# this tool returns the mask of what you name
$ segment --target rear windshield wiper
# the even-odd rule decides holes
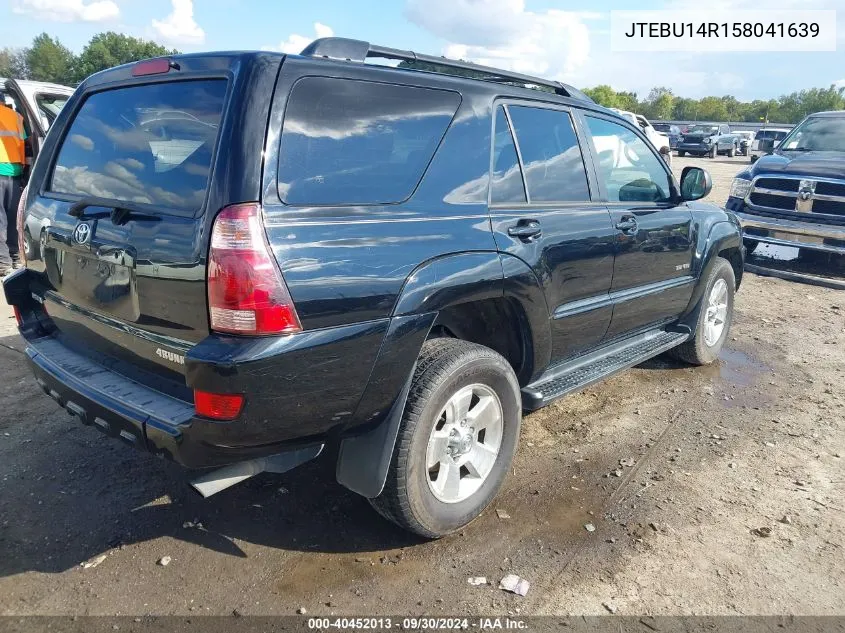
[[[150,220],[157,221],[161,219],[159,216],[138,211],[122,206],[115,206],[112,201],[106,199],[95,197],[88,197],[79,200],[72,204],[68,211],[69,215],[82,221],[109,217],[115,225],[124,225],[131,220]],[[110,209],[110,211],[88,214],[84,211],[90,207],[98,207]]]

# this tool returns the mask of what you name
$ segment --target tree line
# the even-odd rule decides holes
[[[813,112],[845,109],[845,87],[814,88],[795,92],[773,99],[742,102],[731,96],[710,96],[694,99],[677,96],[667,87],[654,87],[642,101],[635,92],[617,91],[606,85],[600,85],[583,91],[601,105],[635,112],[655,120],[667,120],[761,122],[794,124]],[[0,48],[0,77],[6,77],[44,81],[74,86],[93,73],[118,65],[148,58],[179,53],[152,42],[113,32],[96,34],[78,55],[46,33],[36,36],[29,47],[18,49]],[[402,62],[400,66],[425,70],[432,70],[473,77],[485,75],[472,70],[450,68],[423,62]]]
[[[654,120],[760,122],[791,124],[798,123],[806,116],[814,112],[845,109],[845,87],[814,88],[795,92],[773,99],[742,102],[731,96],[710,96],[699,99],[692,99],[676,96],[668,87],[654,87],[644,100],[639,100],[637,94],[632,92],[618,92],[605,84],[583,91],[603,106],[632,111]]]
[[[57,39],[45,33],[36,36],[29,47],[16,49],[7,47],[0,49],[0,77],[36,80],[74,86],[93,73],[115,66],[147,58],[177,54],[176,50],[168,49],[153,42],[113,32],[106,32],[95,35],[78,55],[65,46]]]

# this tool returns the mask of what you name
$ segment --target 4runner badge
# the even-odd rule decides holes
[[[161,348],[157,348],[156,355],[163,359],[176,363],[180,365],[185,365],[185,357]]]

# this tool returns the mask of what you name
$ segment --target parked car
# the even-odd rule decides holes
[[[845,254],[845,111],[832,111],[810,115],[791,131],[770,154],[762,157],[739,174],[733,181],[727,205],[741,220],[746,245],[751,252],[761,242],[799,247],[805,253],[830,253]]]
[[[665,123],[656,123],[652,125],[657,131],[668,136],[671,150],[676,150],[681,136],[681,130],[679,126]]]
[[[756,132],[743,130],[741,131],[737,130],[732,132],[739,138],[739,147],[738,152],[740,155],[747,156],[749,155],[749,149],[754,138]]]
[[[757,131],[749,154],[752,164],[761,157],[772,153],[777,146],[789,133],[789,129],[783,128],[767,128]]]
[[[725,154],[731,157],[735,156],[739,149],[739,141],[736,135],[732,134],[727,124],[697,124],[692,126],[682,135],[677,148],[679,157],[688,153],[698,156],[708,156],[713,159],[719,154]]]
[[[668,135],[659,131],[643,116],[635,113],[614,108],[611,108],[612,111],[640,127],[640,128],[655,148],[659,151],[664,148],[671,149],[670,140]]]
[[[58,115],[62,108],[73,93],[73,88],[56,84],[24,80],[0,79],[0,88],[5,102],[23,117],[27,138],[25,142],[25,152],[27,164],[23,174],[24,182],[28,179],[31,167],[44,141],[47,131]],[[19,243],[24,254],[37,248],[38,237],[49,224],[49,218],[41,217],[26,226],[24,231],[19,231]]]
[[[68,99],[74,92],[73,88],[56,84],[24,80],[4,79],[0,78],[0,90],[8,104],[16,110],[24,119],[25,129],[29,137],[27,145],[27,155],[34,157],[43,141],[47,131]]]
[[[524,410],[530,411],[665,351],[694,365],[714,362],[728,334],[745,258],[738,219],[716,206],[699,202],[712,188],[707,171],[687,166],[678,183],[642,130],[559,82],[338,38],[313,41],[299,56],[266,52],[206,53],[151,60],[106,70],[85,80],[51,127],[24,197],[23,216],[52,215],[43,250],[3,282],[39,386],[79,421],[128,444],[204,471],[192,483],[206,497],[262,471],[282,472],[317,457],[328,442],[339,442],[336,478],[395,524],[427,537],[439,537],[467,525],[491,502],[511,467]],[[410,69],[363,63],[368,57],[408,60]],[[414,70],[420,60],[445,72]],[[473,79],[444,71],[472,71]]]

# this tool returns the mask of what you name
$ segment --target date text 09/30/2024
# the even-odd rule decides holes
[[[310,630],[388,630],[393,629],[409,631],[452,630],[466,631],[471,629],[483,631],[504,630],[510,630],[519,631],[528,629],[528,623],[524,619],[503,617],[488,617],[474,618],[452,617],[426,617],[405,617],[401,619],[385,617],[325,617],[309,618],[307,623]]]

